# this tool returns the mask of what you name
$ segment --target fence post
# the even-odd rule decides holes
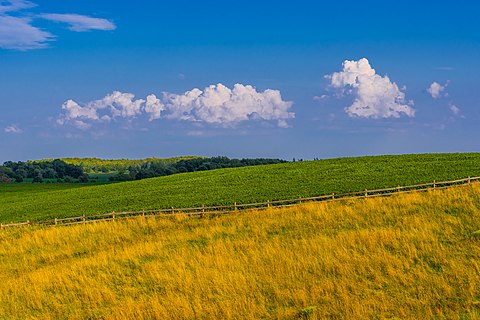
[[[171,214],[174,214],[174,207],[171,207]]]
[[[468,179],[468,183],[470,186],[471,182],[471,178],[469,175]]]
[[[434,180],[433,185],[434,190],[436,187],[436,180]]]
[[[237,202],[234,202],[234,211],[237,211]]]
[[[55,221],[55,225],[58,225],[58,221],[56,217],[54,220]]]
[[[142,213],[142,217],[145,218],[145,211],[143,208]]]
[[[86,216],[85,213],[82,217],[82,219],[85,225],[86,221]]]
[[[115,213],[113,210],[112,215],[112,220],[115,220]]]
[[[269,209],[270,205],[271,207],[270,200],[267,200],[267,206]]]
[[[335,200],[335,193],[332,193],[332,200]]]
[[[365,197],[368,197],[368,191],[369,190],[365,189]]]

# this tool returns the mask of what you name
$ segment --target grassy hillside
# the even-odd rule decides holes
[[[114,319],[359,319],[480,319],[480,186],[477,184],[448,190],[363,200],[348,200],[336,203],[312,203],[286,209],[273,209],[206,218],[144,218],[82,226],[39,229],[26,228],[4,229],[0,234],[0,314],[6,319],[82,319],[91,318]]]
[[[1,199],[4,199],[5,197],[12,196],[16,197],[20,195],[25,196],[28,194],[43,194],[48,193],[52,191],[59,191],[71,189],[75,189],[87,186],[89,184],[69,183],[46,183],[42,184],[22,183],[0,183],[0,189]]]
[[[480,176],[480,153],[468,154],[437,154],[346,158],[229,169],[181,174],[151,179],[107,185],[93,186],[62,190],[47,190],[43,192],[22,192],[20,187],[16,193],[0,191],[0,222],[21,221],[104,213],[115,211],[184,207],[252,202],[329,194],[397,186],[475,176]]]

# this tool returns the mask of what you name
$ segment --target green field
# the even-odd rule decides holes
[[[5,201],[3,201],[5,197],[10,195],[21,196],[25,196],[29,194],[34,194],[38,193],[40,194],[47,193],[53,191],[59,191],[78,188],[87,186],[89,184],[69,183],[48,183],[36,184],[30,183],[24,182],[26,183],[0,183],[0,190],[2,206]]]
[[[37,185],[28,187],[8,185],[0,187],[0,222],[34,221],[48,218],[98,214],[116,211],[188,207],[206,205],[215,205],[285,199],[381,188],[463,178],[470,176],[480,176],[480,153],[467,153],[465,154],[436,154],[345,158],[218,170],[179,174],[164,177],[106,185],[88,186],[60,186],[57,190],[55,185]]]

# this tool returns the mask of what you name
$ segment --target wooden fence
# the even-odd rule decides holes
[[[480,181],[480,177],[468,177],[468,178],[450,181],[435,182],[408,186],[400,186],[392,188],[388,188],[338,194],[333,193],[329,195],[283,200],[269,201],[256,203],[242,204],[235,203],[231,205],[221,206],[205,206],[190,208],[172,208],[156,210],[148,210],[125,212],[117,212],[95,215],[85,215],[67,218],[60,218],[31,222],[30,221],[18,223],[0,224],[1,228],[25,226],[37,225],[42,226],[61,226],[92,223],[102,221],[111,221],[119,219],[124,219],[142,216],[144,217],[184,215],[191,216],[202,216],[210,214],[222,214],[231,213],[240,210],[259,209],[271,207],[286,207],[291,206],[305,202],[318,201],[336,201],[344,199],[350,199],[389,196],[390,195],[447,188],[455,186],[469,184]]]

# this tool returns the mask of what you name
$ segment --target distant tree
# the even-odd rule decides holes
[[[28,175],[26,170],[24,169],[22,168],[24,167],[20,167],[16,170],[15,171],[16,173],[23,178],[27,178],[27,174]]]
[[[56,172],[53,168],[49,167],[48,167],[44,169],[42,174],[44,179],[55,179],[57,177],[57,173]]]
[[[67,174],[66,171],[67,164],[63,161],[58,159],[55,159],[52,163],[53,170],[56,172],[58,177],[61,178],[62,178]]]
[[[32,183],[43,183],[43,178],[41,174],[40,174],[36,176],[35,176],[32,181]]]
[[[80,183],[87,183],[89,182],[89,178],[88,175],[84,174],[82,175],[78,178]]]
[[[18,162],[6,161],[0,168],[0,173],[5,175],[16,182],[22,182],[25,178],[29,178],[33,179],[37,182],[44,179],[62,179],[66,174],[74,178],[78,178],[84,174],[81,167],[73,164],[68,164],[61,160],[57,159],[52,161],[36,161]]]
[[[226,157],[213,157],[211,158],[199,158],[185,159],[174,162],[157,161],[155,160],[142,163],[137,163],[128,167],[126,170],[120,169],[116,176],[109,178],[110,181],[117,181],[136,180],[154,177],[170,175],[176,173],[200,171],[210,170],[222,168],[228,168],[248,166],[270,164],[287,162],[279,159],[265,159],[261,158],[255,159],[230,159]]]
[[[0,174],[0,183],[11,183],[12,181],[12,179],[7,176],[8,175]]]

